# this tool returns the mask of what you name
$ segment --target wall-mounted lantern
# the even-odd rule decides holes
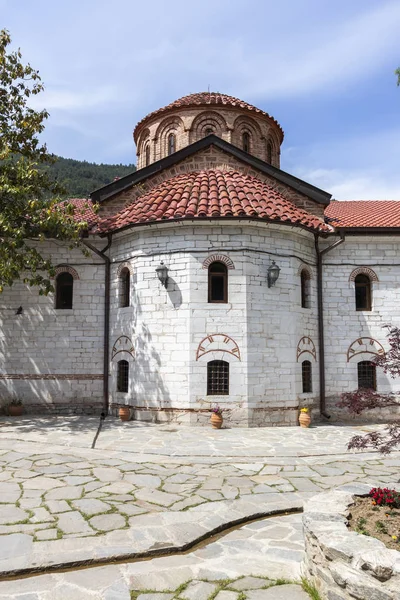
[[[275,284],[279,277],[280,271],[281,269],[276,265],[275,261],[272,261],[272,264],[268,267],[267,274],[267,278],[268,286],[269,288],[275,285]]]
[[[168,280],[168,269],[166,265],[165,266],[162,260],[160,264],[156,269],[155,268],[159,280],[164,287],[167,288]]]

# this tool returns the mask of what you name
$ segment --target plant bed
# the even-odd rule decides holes
[[[373,488],[368,497],[356,497],[354,505],[350,507],[351,513],[349,519],[349,528],[354,531],[363,535],[374,537],[384,543],[387,548],[396,550],[400,550],[400,509],[399,494],[394,490],[378,488]]]

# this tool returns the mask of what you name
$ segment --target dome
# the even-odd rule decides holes
[[[186,219],[233,218],[245,218],[280,223],[302,227],[309,230],[327,232],[332,228],[317,217],[298,207],[271,186],[255,177],[236,171],[204,170],[184,173],[173,177],[159,184],[143,195],[137,198],[118,213],[110,217],[102,219],[99,224],[99,231],[103,233],[121,230],[129,227],[159,222],[168,222]]]

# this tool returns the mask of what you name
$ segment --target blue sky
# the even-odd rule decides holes
[[[39,69],[47,91],[34,99],[36,107],[46,107],[50,113],[44,136],[50,151],[62,156],[98,162],[135,163],[135,149],[132,137],[133,127],[144,115],[186,94],[210,89],[237,96],[274,115],[285,131],[281,165],[283,169],[325,189],[338,199],[400,199],[400,88],[396,86],[395,68],[400,65],[400,0],[225,0],[149,0],[142,2],[131,0],[0,0],[0,26],[10,30],[14,47],[21,47],[24,61]]]

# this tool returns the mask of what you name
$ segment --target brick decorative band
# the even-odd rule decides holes
[[[0,374],[0,380],[7,380],[11,379],[24,380],[103,380],[103,375],[95,374]]]

